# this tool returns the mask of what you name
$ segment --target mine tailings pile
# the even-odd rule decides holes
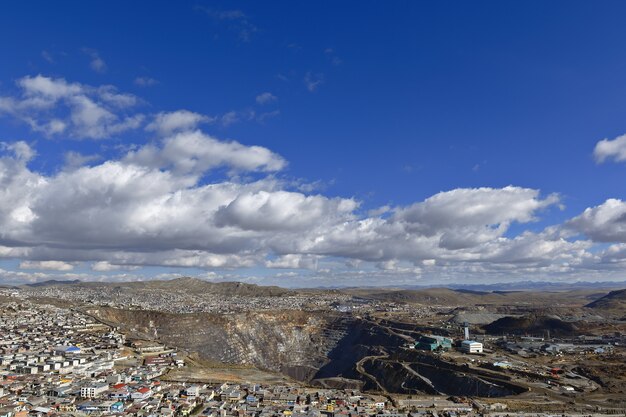
[[[525,387],[511,382],[509,377],[481,370],[449,363],[438,358],[432,354],[408,349],[403,349],[385,358],[373,358],[364,361],[362,365],[365,372],[376,379],[376,384],[366,383],[364,389],[376,389],[381,386],[388,392],[412,394],[426,393],[436,395],[476,396],[485,397],[500,397],[514,395],[527,391]]]

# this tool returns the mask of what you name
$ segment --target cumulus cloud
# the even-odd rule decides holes
[[[359,218],[338,223],[331,230],[316,230],[294,243],[299,251],[324,255],[342,256],[377,262],[398,259],[417,262],[428,259],[480,260],[487,255],[485,244],[492,241],[501,246],[509,240],[501,238],[513,222],[523,223],[532,221],[538,211],[558,202],[558,197],[554,194],[541,199],[537,190],[514,187],[507,187],[500,189],[483,188],[475,189],[460,189],[439,193],[421,202],[405,207],[396,207],[393,214],[385,219],[378,217]],[[293,247],[288,246],[283,249],[294,251]]]
[[[120,269],[120,266],[116,265],[114,265],[106,261],[100,261],[98,262],[94,262],[92,265],[92,270],[102,272],[106,272]]]
[[[223,165],[244,170],[281,169],[285,162],[267,149],[221,141],[197,131],[177,134],[164,139],[161,145],[148,145],[128,153],[125,157],[50,175],[30,171],[24,159],[8,156],[1,159],[0,224],[4,247],[8,242],[28,250],[26,257],[55,259],[65,262],[96,261],[92,268],[98,271],[113,270],[115,265],[158,265],[209,268],[251,266],[261,264],[274,268],[311,268],[324,256],[348,258],[379,263],[384,269],[416,273],[418,265],[445,262],[548,262],[560,253],[574,253],[586,248],[572,246],[560,236],[530,235],[511,239],[502,237],[510,224],[533,221],[539,211],[558,202],[558,196],[542,197],[537,190],[514,187],[498,189],[461,189],[444,192],[409,206],[386,208],[392,213],[385,218],[360,216],[357,212],[360,203],[351,198],[333,198],[285,190],[281,182],[268,178],[253,182],[226,181],[206,184],[198,183],[202,173]]]
[[[346,268],[354,270],[344,279],[357,280],[364,276],[406,279],[414,279],[436,273],[448,276],[477,276],[487,274],[567,274],[573,271],[604,268],[610,257],[592,254],[590,241],[569,239],[570,234],[558,227],[505,238],[511,224],[533,222],[542,210],[558,204],[558,195],[542,196],[539,191],[520,187],[458,189],[439,193],[423,201],[402,207],[393,207],[365,216],[359,213],[359,203],[353,199],[312,195],[287,190],[284,183],[271,177],[251,182],[228,180],[206,184],[199,181],[201,173],[224,164],[233,164],[241,169],[255,170],[283,166],[283,159],[267,150],[259,160],[251,147],[221,141],[197,131],[176,134],[164,139],[160,145],[147,145],[120,158],[47,175],[30,171],[25,158],[18,158],[16,151],[7,149],[0,161],[0,256],[21,259],[27,269],[68,268],[78,262],[89,262],[94,272],[106,272],[131,269],[144,265],[210,269],[263,267],[275,269],[299,269],[320,275],[321,281],[334,273],[339,280]],[[619,251],[615,250],[612,257],[614,263]],[[223,146],[227,151],[218,157]]]
[[[107,261],[96,261],[91,266],[91,270],[99,272],[106,272],[122,270],[135,270],[140,268],[134,265],[125,265],[113,264]]]
[[[617,242],[626,243],[626,203],[618,199],[609,199],[599,206],[588,208],[580,215],[567,222],[566,226],[570,229],[583,234],[598,242]]]
[[[24,141],[17,141],[15,142],[0,142],[0,151],[9,151],[13,153],[18,161],[28,162],[36,156],[36,152],[29,144]]]
[[[303,269],[316,270],[318,267],[318,257],[314,256],[310,256],[297,254],[287,254],[271,259],[267,259],[265,262],[265,266],[269,268],[284,269]]]
[[[272,192],[258,191],[259,192],[241,194],[229,204],[220,208],[216,213],[216,222],[218,226],[235,226],[244,230],[307,230],[326,222],[330,219],[342,218],[347,219],[358,205],[353,199],[331,199],[321,196],[306,196],[300,193],[281,191]]]
[[[233,170],[248,171],[262,171],[269,172],[282,170],[286,165],[286,160],[266,148],[258,146],[246,146],[234,141],[226,142],[205,134],[200,131],[185,131],[163,139],[162,146],[148,145],[129,153],[124,160],[133,164],[156,168],[168,168],[178,173],[186,174],[193,173],[201,173],[214,168],[225,166]]]
[[[509,186],[501,189],[484,188],[470,189],[460,189],[439,193],[422,202],[396,211],[394,220],[404,222],[410,230],[418,232],[426,236],[440,235],[440,246],[449,249],[458,249],[493,239],[502,235],[512,222],[526,223],[534,220],[534,214],[539,210],[559,202],[558,196],[554,194],[543,199],[539,198],[539,191],[531,189]]]
[[[98,155],[93,154],[91,155],[84,155],[80,153],[73,151],[69,151],[64,154],[65,165],[65,169],[75,169],[80,167],[88,163],[99,160],[101,157]]]
[[[112,272],[133,270],[142,266],[231,270],[245,268],[296,269],[321,283],[345,282],[375,284],[376,278],[386,283],[413,283],[417,279],[440,276],[458,280],[476,277],[548,277],[616,273],[626,260],[626,203],[613,199],[590,209],[562,224],[531,233],[522,226],[540,218],[544,211],[560,205],[560,196],[518,186],[451,189],[403,206],[388,205],[368,211],[353,197],[327,197],[317,188],[281,179],[280,173],[288,161],[268,148],[217,138],[199,129],[212,119],[187,110],[155,113],[138,133],[156,132],[150,143],[133,146],[112,157],[67,152],[63,169],[41,172],[35,169],[37,154],[34,144],[23,141],[0,142],[0,258],[20,260],[20,271],[0,271],[0,279],[19,280],[49,278],[48,270],[66,273],[79,264],[90,265],[94,279],[139,279],[133,275]],[[0,111],[51,132],[53,128],[65,134],[103,137],[127,129],[126,120],[138,115],[129,111],[141,101],[110,86],[92,87],[37,75],[18,80],[19,96],[0,98]],[[610,242],[599,251],[594,242]]]
[[[626,160],[626,135],[622,135],[612,140],[604,139],[597,143],[594,149],[593,155],[597,163],[602,163],[609,159],[612,159],[617,162],[621,162]]]
[[[227,127],[233,124],[239,122],[240,118],[237,112],[233,111],[230,111],[221,116],[221,124],[225,127]]]
[[[73,270],[74,266],[70,263],[59,261],[50,260],[48,261],[22,261],[19,265],[20,269],[44,270],[67,271]]]
[[[178,131],[195,129],[200,123],[209,123],[214,121],[214,118],[204,115],[186,110],[177,110],[179,111],[167,112],[161,112],[155,115],[153,121],[145,127],[147,131],[155,131],[162,135],[168,135]]]
[[[52,78],[39,75],[31,77],[29,76],[19,79],[16,84],[21,94],[14,96],[0,96],[0,114],[10,115],[29,125],[32,130],[50,136],[66,135],[78,139],[101,139],[140,127],[144,118],[143,114],[132,112],[133,107],[138,104],[138,99],[130,94],[120,93],[112,86],[91,87],[77,83],[70,83],[61,78]]]

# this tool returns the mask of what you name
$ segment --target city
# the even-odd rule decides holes
[[[626,67],[626,3],[622,0],[341,0],[294,1],[290,0],[5,0],[0,3],[0,417],[626,417]]]
[[[474,415],[565,413],[569,415],[614,414],[625,410],[623,381],[618,374],[594,374],[595,368],[579,366],[615,362],[623,366],[626,355],[626,324],[618,319],[610,327],[621,331],[596,329],[568,332],[567,324],[595,320],[606,324],[610,314],[596,312],[574,322],[573,317],[589,307],[574,308],[571,293],[553,295],[565,302],[562,308],[572,315],[568,321],[551,323],[552,334],[498,330],[500,337],[488,327],[509,318],[496,305],[472,307],[390,301],[374,291],[375,298],[343,291],[291,291],[259,287],[249,297],[239,294],[225,295],[222,285],[183,279],[149,284],[102,284],[60,283],[4,288],[0,295],[4,299],[1,318],[2,416],[71,414],[118,415],[268,416],[291,415],[341,416]],[[265,331],[262,323],[272,311],[298,311],[306,307],[307,320],[292,334],[294,324],[273,325],[274,333]],[[210,327],[240,316],[251,325],[250,334],[267,333],[258,341],[246,340],[236,331],[230,329],[226,340]],[[532,312],[528,303],[509,300],[503,304]],[[311,323],[311,317],[336,315],[333,321]],[[201,305],[205,310],[186,311],[177,305]],[[201,286],[204,303],[189,289]],[[202,331],[205,337],[194,341],[192,333]],[[218,312],[211,303],[222,306]],[[433,295],[425,289],[427,300]],[[150,315],[147,323],[140,317]]]

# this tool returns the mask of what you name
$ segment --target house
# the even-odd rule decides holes
[[[198,396],[200,392],[200,387],[196,385],[192,385],[188,387],[187,387],[185,391],[185,395],[188,397],[194,397],[194,398]]]
[[[122,387],[122,388],[114,390],[109,393],[109,398],[113,399],[114,400],[126,400],[131,396],[130,392],[127,387]]]
[[[103,393],[107,391],[109,388],[108,384],[104,383],[98,383],[89,385],[81,387],[81,397],[86,398],[94,398],[99,396]]]
[[[135,401],[149,399],[152,395],[152,390],[146,387],[142,387],[137,390],[131,394],[131,399]]]

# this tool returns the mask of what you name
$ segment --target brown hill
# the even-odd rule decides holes
[[[590,290],[552,291],[493,291],[489,292],[442,288],[426,288],[417,290],[369,289],[355,289],[343,290],[349,294],[368,299],[413,304],[451,306],[474,306],[478,305],[493,306],[530,306],[546,308],[560,306],[581,307],[589,301]]]
[[[579,329],[573,323],[563,321],[559,317],[535,315],[529,315],[521,317],[504,317],[482,327],[487,333],[492,334],[538,335],[542,335],[549,331],[552,336],[569,336],[577,334]]]
[[[191,294],[208,294],[238,296],[246,297],[259,296],[269,297],[286,295],[292,292],[286,289],[274,286],[262,286],[238,282],[211,282],[195,278],[185,277],[169,280],[151,280],[131,282],[62,282],[52,282],[46,283],[43,285],[54,286],[62,285],[66,287],[71,286],[90,288],[112,287],[131,290],[174,290],[180,292],[185,292]]]
[[[608,310],[619,310],[626,311],[626,289],[622,289],[609,292],[609,293],[604,296],[584,306],[593,309]]]

